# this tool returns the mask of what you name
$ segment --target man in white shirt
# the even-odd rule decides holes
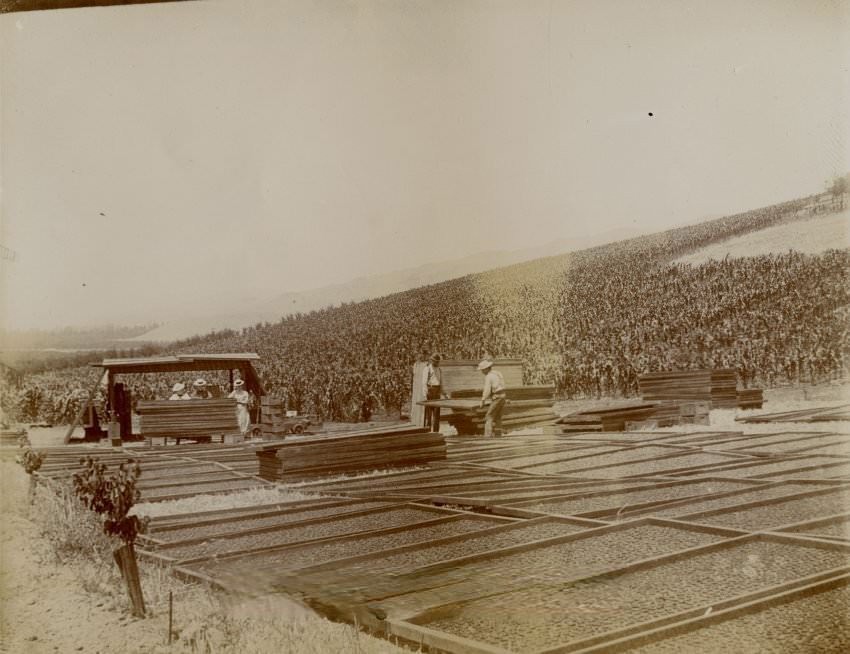
[[[501,421],[506,399],[505,382],[502,374],[492,369],[493,363],[486,359],[479,363],[478,368],[485,376],[483,395],[480,404],[482,409],[489,400],[489,405],[485,418],[485,426],[484,437],[490,438],[501,434]]]
[[[181,383],[175,383],[172,389],[173,392],[169,399],[170,400],[184,400],[192,398],[185,390],[185,384]]]
[[[250,427],[250,420],[249,407],[251,399],[250,393],[244,389],[244,380],[238,379],[234,382],[234,390],[227,396],[236,400],[237,406],[237,418],[241,434],[247,434]]]
[[[423,373],[424,388],[426,392],[426,400],[437,400],[441,398],[442,394],[442,371],[440,368],[441,356],[435,353],[430,357],[430,361],[425,367]],[[426,406],[424,413],[424,425],[429,428],[431,432],[438,432],[440,427],[440,408]]]

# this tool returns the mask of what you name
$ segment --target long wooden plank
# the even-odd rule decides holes
[[[374,430],[363,431],[340,436],[303,438],[284,442],[259,445],[256,449],[265,450],[286,450],[311,443],[334,444],[354,444],[360,442],[383,437],[390,438],[397,436],[429,433],[422,427],[412,427],[408,426],[394,429]]]
[[[344,448],[338,444],[311,443],[299,446],[297,444],[290,448],[276,451],[279,456],[287,461],[297,460],[301,457],[338,457],[347,452],[354,453],[380,452],[390,450],[408,448],[424,445],[441,444],[445,443],[443,436],[438,433],[425,432],[421,434],[396,437],[389,439],[379,439],[353,444],[347,444]]]
[[[445,449],[439,446],[418,448],[413,450],[402,450],[379,457],[373,456],[354,456],[338,459],[316,459],[306,460],[289,466],[286,462],[272,463],[260,462],[260,469],[268,469],[281,470],[285,474],[289,474],[336,469],[343,470],[350,468],[366,466],[379,466],[401,460],[437,460],[445,458]]]
[[[402,461],[431,461],[445,458],[445,447],[436,446],[414,449],[416,450],[404,450],[378,458],[372,456],[354,457],[342,460],[339,464],[334,459],[316,460],[316,465],[305,465],[298,467],[287,467],[285,462],[281,462],[280,469],[285,474],[299,474],[341,470],[357,467],[374,467]],[[261,470],[265,467],[261,461]],[[279,469],[272,464],[271,464],[272,468]]]

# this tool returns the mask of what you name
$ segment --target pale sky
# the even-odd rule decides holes
[[[235,307],[240,294],[246,301],[489,250],[522,248],[636,225],[647,232],[822,191],[827,180],[850,169],[847,152],[850,76],[848,5],[837,0],[687,1],[596,0],[565,2],[496,1],[266,2],[195,2],[0,15],[0,135],[2,184],[0,242],[16,254],[1,261],[0,311],[10,327],[53,327],[111,322],[153,322],[179,317],[181,307],[214,302]]]

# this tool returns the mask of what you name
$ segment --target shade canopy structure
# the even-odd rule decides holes
[[[255,353],[223,353],[221,354],[185,354],[140,358],[105,359],[99,363],[92,363],[91,366],[101,368],[112,377],[121,374],[167,373],[176,372],[222,370],[239,370],[248,390],[259,396],[265,394],[259,377],[252,364],[261,358]]]
[[[259,397],[266,394],[253,364],[261,358],[255,353],[237,353],[197,354],[182,354],[141,358],[127,358],[105,359],[98,363],[90,363],[91,367],[100,368],[107,379],[108,393],[108,404],[113,420],[118,420],[122,438],[132,437],[130,419],[129,400],[125,398],[121,384],[116,390],[116,376],[134,374],[230,370],[230,387],[232,391],[234,378],[233,371],[239,370],[241,379],[245,382],[245,389]],[[73,430],[79,422],[79,418],[69,430],[65,440],[68,441]],[[93,391],[89,398],[89,404],[93,395]]]

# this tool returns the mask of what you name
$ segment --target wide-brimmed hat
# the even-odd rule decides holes
[[[493,363],[490,361],[486,359],[481,361],[478,365],[478,369],[482,371],[492,367]]]
[[[206,386],[207,384],[205,380],[203,379],[198,379],[194,382],[193,386],[196,388],[202,388]]]
[[[441,355],[437,353],[435,353],[431,355],[430,360],[438,362],[441,361]]]
[[[185,384],[181,383],[177,382],[179,383],[175,383],[172,389],[173,392],[181,392],[185,390]]]
[[[244,381],[240,379],[237,379],[234,383],[234,387],[240,387],[244,386]]]

